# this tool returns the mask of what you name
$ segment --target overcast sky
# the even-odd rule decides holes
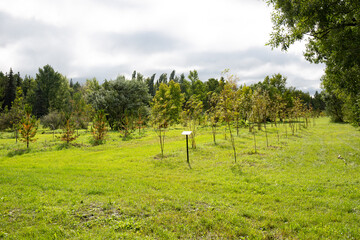
[[[302,53],[304,49],[301,44],[294,46],[286,53],[264,46],[268,40],[272,25],[270,15],[272,10],[263,0],[105,0],[63,0],[59,1],[39,0],[0,0],[0,71],[8,72],[11,67],[23,76],[27,74],[34,77],[40,67],[49,64],[57,71],[76,81],[95,77],[101,82],[105,79],[115,79],[117,75],[129,76],[135,70],[148,77],[157,72],[157,78],[162,73],[169,73],[175,69],[177,76],[184,72],[187,77],[190,70],[197,69],[201,80],[205,81],[210,77],[219,78],[222,71],[227,68],[240,78],[240,82],[249,84],[263,80],[265,76],[280,73],[288,77],[288,85],[313,93],[314,89],[319,89],[324,66],[311,64],[305,61]]]

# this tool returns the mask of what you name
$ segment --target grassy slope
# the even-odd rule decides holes
[[[243,128],[236,140],[238,155],[238,163],[234,164],[230,142],[224,140],[224,133],[217,135],[218,144],[214,146],[209,129],[201,129],[198,134],[196,150],[190,150],[190,158],[193,169],[189,170],[186,164],[185,140],[180,127],[167,133],[165,148],[166,159],[159,159],[159,145],[155,134],[149,130],[142,138],[121,142],[117,133],[111,133],[105,145],[93,147],[88,144],[89,136],[84,134],[76,141],[80,146],[59,150],[59,142],[52,141],[52,134],[40,134],[37,143],[31,145],[31,151],[23,153],[24,143],[14,144],[14,139],[6,139],[7,134],[3,133],[0,142],[0,238],[10,239],[29,238],[54,238],[93,239],[126,238],[150,239],[197,238],[291,239],[344,238],[360,239],[360,184],[360,132],[348,125],[330,124],[327,119],[319,119],[315,127],[300,131],[286,140],[283,127],[280,128],[281,138],[278,144],[274,129],[269,126],[271,132],[269,140],[272,147],[267,148],[263,132],[258,137],[259,154],[253,154],[253,137]],[[347,160],[348,165],[336,157],[340,154]]]

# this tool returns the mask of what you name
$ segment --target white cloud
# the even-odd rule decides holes
[[[49,1],[45,0],[2,0],[0,4],[0,30],[2,34],[0,38],[0,70],[6,71],[11,67],[23,74],[35,74],[39,68],[48,63],[68,77],[81,78],[96,77],[100,80],[114,78],[119,74],[128,74],[135,70],[148,74],[163,72],[169,72],[174,68],[179,74],[196,68],[204,81],[210,77],[218,77],[224,68],[230,68],[239,74],[241,78],[251,81],[260,80],[264,76],[279,72],[289,77],[289,81],[297,87],[318,86],[323,66],[311,65],[303,60],[304,44],[298,44],[291,48],[288,54],[281,53],[277,50],[272,52],[263,45],[267,42],[271,30],[270,9],[265,2],[258,0],[177,0],[173,1],[159,0],[76,0]]]

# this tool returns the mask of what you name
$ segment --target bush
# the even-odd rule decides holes
[[[56,111],[53,111],[46,115],[41,118],[41,124],[45,127],[49,128],[52,130],[58,129],[63,127],[65,122],[65,118],[63,114]]]

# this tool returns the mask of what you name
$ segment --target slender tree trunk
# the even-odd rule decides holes
[[[234,138],[231,131],[230,122],[228,122],[229,133],[230,135],[232,145],[234,153],[235,164],[237,162],[236,157],[236,150],[235,145]]]
[[[193,123],[190,123],[190,128],[192,129],[191,140],[192,145],[192,149],[196,149],[196,139],[195,141],[196,133],[196,120],[194,120]]]
[[[160,141],[161,153],[161,158],[163,159],[164,144],[165,132],[162,131],[162,129],[159,129],[159,137]]]
[[[256,141],[255,130],[254,128],[253,131],[254,143],[255,153],[257,153]],[[254,125],[253,127],[255,127]]]
[[[212,125],[212,127],[213,139],[214,145],[216,145],[216,126]]]
[[[278,128],[276,118],[275,120],[275,124],[278,141],[278,145],[279,143],[279,129]]]
[[[239,120],[237,120],[236,126],[237,132],[237,136],[239,136]]]
[[[266,125],[266,119],[264,122],[264,128],[266,137],[266,141],[267,147],[269,147],[268,140],[267,130]]]

